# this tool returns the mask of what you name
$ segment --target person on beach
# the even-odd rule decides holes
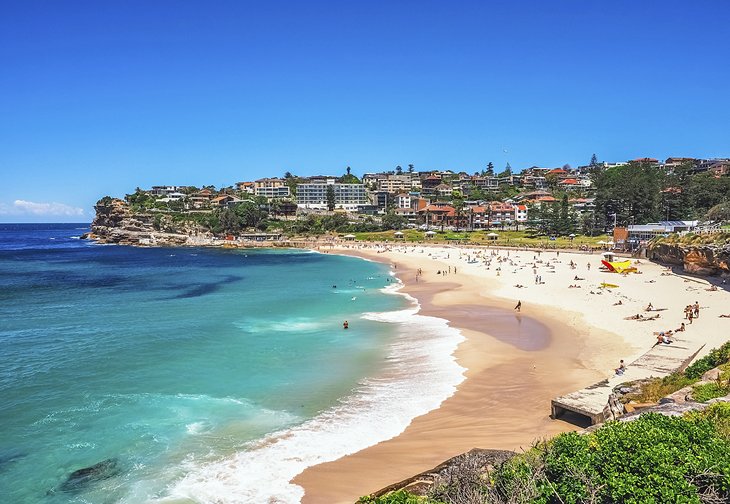
[[[687,318],[689,322],[690,326],[693,323],[694,313],[692,309],[691,308],[688,312]]]
[[[698,301],[696,301],[693,307],[694,314],[694,318],[699,318],[700,308]]]
[[[623,375],[626,369],[623,358],[622,360],[621,358],[619,367],[615,369],[615,374],[617,375]]]
[[[514,309],[515,310],[519,312],[521,311],[521,300],[518,300],[518,302]]]
[[[349,327],[349,323],[346,319],[343,323],[343,329],[347,330]]]

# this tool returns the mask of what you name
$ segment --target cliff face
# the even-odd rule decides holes
[[[701,275],[707,275],[730,274],[730,244],[720,245],[701,245],[697,246],[687,245],[659,244],[650,245],[649,257],[653,260],[671,264],[682,265],[686,272]]]
[[[204,240],[210,237],[206,229],[189,222],[175,223],[167,216],[159,214],[134,212],[125,201],[119,199],[103,198],[95,207],[96,215],[91,227],[91,231],[85,238],[93,239],[100,243],[110,243],[128,245],[168,246],[189,245],[198,245],[200,240]]]

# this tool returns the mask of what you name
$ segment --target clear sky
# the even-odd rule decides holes
[[[0,1],[0,222],[90,221],[95,200],[107,194],[117,196],[155,184],[226,185],[289,171],[301,175],[342,173],[349,164],[355,174],[415,164],[416,169],[480,170],[491,160],[499,170],[509,161],[513,168],[586,164],[594,151],[601,160],[615,161],[647,156],[730,157],[730,1],[455,1],[401,0],[120,1]]]

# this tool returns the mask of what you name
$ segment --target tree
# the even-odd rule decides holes
[[[414,164],[409,164],[408,167],[408,171],[409,173],[413,173],[415,169],[414,166]]]
[[[351,173],[351,168],[352,167],[348,166],[346,168],[346,174],[349,176]]]
[[[598,226],[605,229],[614,222],[613,214],[616,213],[616,221],[618,225],[625,225],[633,222],[640,223],[655,221],[661,218],[661,204],[660,189],[665,186],[665,176],[659,167],[650,163],[631,162],[626,165],[614,167],[604,170],[591,170],[591,177],[595,191],[596,220]]]
[[[332,185],[328,185],[326,191],[326,195],[327,207],[329,211],[333,211],[335,208],[336,202],[334,188]]]
[[[222,209],[219,214],[219,220],[222,231],[227,234],[234,234],[239,232],[241,228],[238,217],[234,211],[228,208]]]
[[[264,202],[253,200],[248,200],[236,205],[234,208],[235,215],[237,216],[240,227],[245,228],[260,228],[268,216],[268,213],[263,208]]]
[[[508,177],[512,175],[512,169],[510,163],[508,162],[505,167],[504,171],[499,174],[499,177]]]
[[[395,171],[397,175],[402,175],[403,171],[402,167],[399,165],[397,165]]]
[[[494,166],[492,162],[491,161],[487,164],[486,175],[491,177],[494,176]]]
[[[456,223],[456,231],[459,231],[460,223],[462,216],[463,218],[465,206],[463,198],[456,196],[452,201],[452,205],[455,211]]]
[[[291,172],[287,171],[286,171],[284,175],[284,178],[287,179],[291,179],[292,177],[293,176]]]
[[[408,223],[405,217],[397,215],[393,211],[389,211],[382,219],[382,226],[384,230],[396,230],[401,229]]]
[[[569,203],[567,194],[564,194],[561,199],[559,211],[555,225],[555,234],[564,236],[573,232],[575,228],[575,221],[573,213]]]
[[[705,220],[709,221],[718,222],[725,222],[730,221],[730,202],[724,202],[714,206],[709,210],[705,216]]]
[[[592,169],[593,168],[598,166],[598,160],[596,154],[594,153],[591,158],[589,165]]]

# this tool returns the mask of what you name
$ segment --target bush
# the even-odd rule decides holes
[[[696,361],[685,370],[685,374],[688,378],[697,379],[701,377],[705,372],[729,361],[730,361],[730,341],[723,344],[720,348],[714,349],[706,356]]]
[[[516,457],[495,471],[494,480],[499,499],[490,502],[530,502],[545,504],[594,502],[599,503],[631,503],[702,502],[699,495],[706,493],[718,496],[722,499],[730,498],[730,459],[727,455],[730,444],[708,415],[697,415],[685,419],[652,414],[647,414],[632,422],[610,422],[594,432],[584,435],[573,433],[561,434],[529,456]],[[523,490],[523,497],[517,500],[512,499],[515,490]],[[718,416],[726,419],[730,414],[724,410]],[[524,489],[533,488],[532,495],[524,495]]]
[[[709,382],[711,383],[700,384],[693,387],[692,397],[695,401],[704,402],[714,398],[723,397],[730,393],[730,387],[727,383]]]
[[[373,497],[367,496],[361,497],[358,501],[358,503],[365,504],[442,504],[438,502],[430,500],[430,499],[412,494],[404,490],[398,490],[400,491],[393,492],[381,497]]]

